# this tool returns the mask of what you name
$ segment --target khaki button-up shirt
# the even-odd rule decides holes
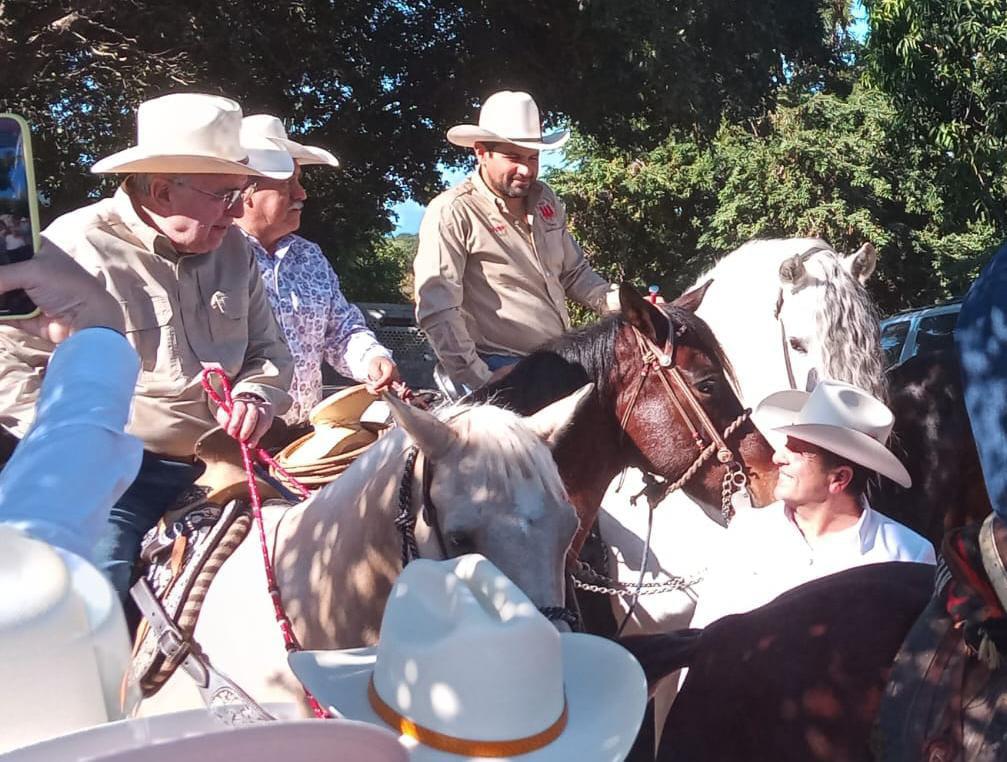
[[[492,193],[477,172],[463,182],[432,200],[420,227],[419,246],[414,265],[418,321],[451,378],[475,389],[492,375],[478,353],[524,356],[571,327],[565,299],[569,298],[599,312],[618,308],[618,292],[593,270],[567,229],[565,207],[548,186],[536,181],[527,197],[528,219],[512,217],[502,199]]]
[[[291,405],[287,390],[292,376],[292,359],[275,321],[250,250],[237,228],[230,229],[219,248],[207,254],[178,254],[168,239],[139,218],[128,195],[121,188],[114,197],[61,216],[42,234],[103,281],[108,291],[120,302],[125,318],[126,336],[139,355],[142,365],[128,431],[142,440],[146,449],[170,457],[192,457],[196,440],[216,424],[200,381],[204,368],[220,367],[234,383],[233,393],[252,392],[270,401],[278,415]],[[0,421],[22,437],[33,420],[42,375],[54,346],[12,326],[0,326]]]

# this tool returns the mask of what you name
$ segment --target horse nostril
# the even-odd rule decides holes
[[[818,375],[817,369],[813,368],[809,372],[807,377],[806,390],[808,392],[812,392],[817,385],[819,380]]]

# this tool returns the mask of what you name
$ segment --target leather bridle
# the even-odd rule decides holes
[[[663,350],[634,326],[632,332],[641,355],[642,365],[640,376],[620,419],[621,436],[625,435],[627,425],[647,379],[653,374],[658,378],[669,400],[687,426],[699,452],[693,462],[675,482],[658,482],[654,474],[648,474],[650,483],[646,494],[652,509],[669,494],[685,485],[715,453],[719,462],[727,467],[723,483],[721,511],[725,522],[729,522],[734,512],[731,496],[747,488],[748,478],[727,441],[750,416],[752,410],[746,409],[721,432],[710,418],[683,377],[675,362],[676,344],[675,339],[684,336],[686,326],[676,327],[669,317],[669,332]]]
[[[394,522],[401,535],[401,558],[403,568],[411,562],[421,557],[415,535],[415,527],[418,515],[422,513],[424,521],[433,531],[442,559],[446,560],[450,558],[436,507],[431,495],[434,464],[430,458],[422,455],[421,477],[422,495],[419,507],[414,510],[413,505],[412,487],[417,460],[421,454],[418,447],[413,445],[408,452],[398,494],[398,512]],[[565,621],[573,630],[579,627],[579,615],[568,607],[560,606],[537,607],[540,612],[550,621]]]
[[[790,351],[791,349],[785,326],[781,318],[781,314],[784,302],[784,289],[782,285],[779,290],[774,312],[774,318],[779,324],[782,349],[787,377],[791,390],[798,389],[793,369]],[[803,264],[813,255],[820,251],[834,251],[828,246],[816,244],[797,256],[798,260]]]

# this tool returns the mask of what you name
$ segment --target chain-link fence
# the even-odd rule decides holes
[[[392,352],[404,380],[411,388],[435,388],[432,373],[436,358],[424,335],[416,325],[412,305],[404,304],[358,303],[369,327],[376,335],[380,343]],[[351,379],[346,379],[327,366],[323,370],[323,382],[328,385],[342,385],[354,383]]]

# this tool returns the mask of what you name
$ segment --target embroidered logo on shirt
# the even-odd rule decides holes
[[[500,235],[505,233],[507,228],[506,224],[501,224],[497,225],[494,225],[492,229],[495,234]]]
[[[539,212],[545,220],[550,221],[556,216],[556,212],[553,206],[547,202],[543,202],[538,205]]]
[[[211,295],[210,302],[211,307],[221,313],[226,314],[227,310],[228,297],[226,293],[218,290]]]

